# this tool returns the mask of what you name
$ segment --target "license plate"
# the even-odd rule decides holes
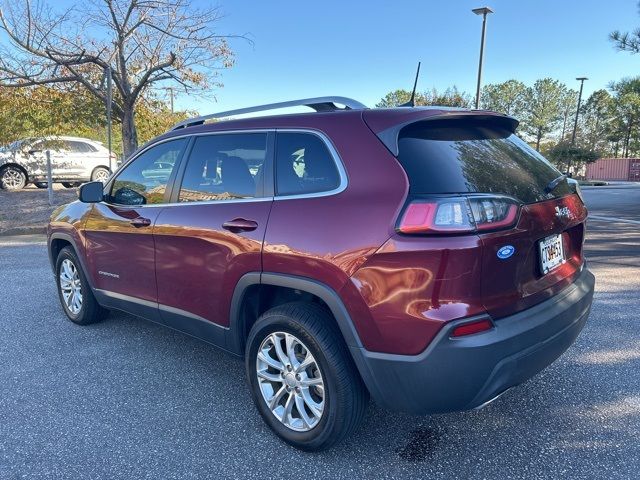
[[[542,273],[546,274],[565,262],[562,239],[562,235],[558,234],[546,237],[538,242],[540,255],[540,264]]]

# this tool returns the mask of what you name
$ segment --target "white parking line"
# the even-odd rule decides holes
[[[632,224],[636,225],[640,225],[640,221],[633,220],[614,217],[601,216],[595,215],[589,215],[589,219],[599,220],[606,221],[624,223]]]

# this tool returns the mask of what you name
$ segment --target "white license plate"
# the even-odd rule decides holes
[[[565,262],[562,239],[562,235],[557,234],[546,237],[538,242],[540,257],[540,264],[542,273],[546,274]]]

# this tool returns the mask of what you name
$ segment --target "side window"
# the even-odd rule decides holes
[[[42,151],[49,150],[53,152],[69,150],[68,144],[65,140],[49,139],[45,139],[35,143],[31,148],[35,150]]]
[[[71,146],[70,147],[71,152],[76,153],[89,153],[97,151],[94,147],[89,144],[84,142],[74,141],[70,141],[67,143]]]
[[[329,191],[338,187],[340,183],[340,176],[333,158],[326,145],[318,136],[308,133],[279,133],[277,137],[276,158],[276,189],[277,195],[293,195],[315,193]]]
[[[162,143],[147,150],[135,159],[118,174],[113,183],[109,196],[109,200],[114,203],[124,205],[163,204],[166,187],[177,160],[187,142],[186,138],[182,138]]]
[[[178,198],[179,202],[210,201],[257,197],[262,196],[263,185],[264,167],[267,145],[267,133],[238,133],[209,135],[197,137],[187,162]]]
[[[86,151],[84,148],[84,144],[80,142],[74,141],[69,141],[67,142],[66,142],[68,146],[68,150],[73,153],[82,153]]]

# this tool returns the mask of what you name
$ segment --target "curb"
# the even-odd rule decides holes
[[[17,227],[4,230],[0,232],[0,237],[9,236],[27,235],[40,234],[46,234],[46,226],[32,226],[30,227]]]

